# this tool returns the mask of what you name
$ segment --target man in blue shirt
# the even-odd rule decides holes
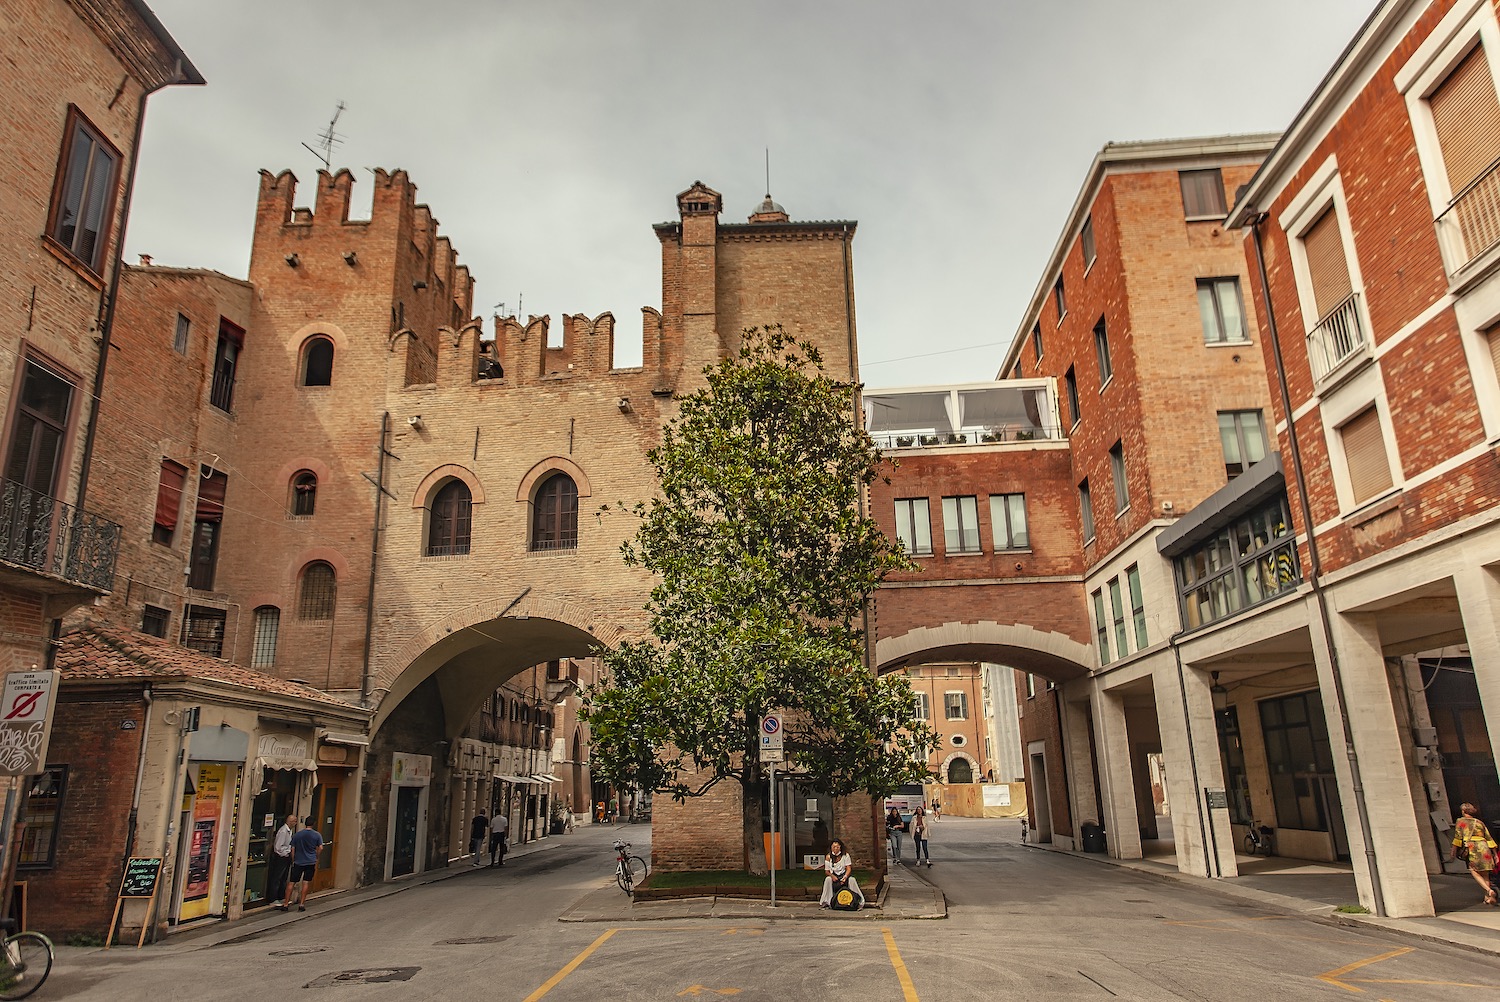
[[[309,816],[304,820],[304,827],[292,835],[291,842],[293,857],[286,899],[279,909],[283,911],[289,910],[293,897],[297,895],[299,911],[306,911],[305,902],[310,885],[317,866],[318,855],[324,843],[320,834],[314,826],[315,817]]]

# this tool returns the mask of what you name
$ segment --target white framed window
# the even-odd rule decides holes
[[[1205,343],[1212,344],[1236,342],[1244,342],[1248,340],[1239,280],[1235,277],[1197,279],[1196,287],[1199,309]]]
[[[1230,481],[1266,456],[1266,440],[1261,410],[1218,411],[1218,423],[1227,476]]]
[[[1126,572],[1136,646],[1137,651],[1149,647],[1146,617],[1145,613],[1141,579],[1138,565],[1130,565]]]
[[[1006,494],[1002,495],[991,495],[989,499],[993,538],[995,550],[1024,549],[1030,547],[1024,494]]]
[[[924,721],[931,719],[931,714],[929,697],[928,693],[921,691],[916,691],[914,694],[914,713],[916,719]]]
[[[1352,501],[1358,505],[1375,498],[1389,490],[1394,485],[1378,409],[1373,405],[1339,427],[1338,431],[1343,448]]]
[[[1453,277],[1481,259],[1500,255],[1500,167],[1500,99],[1500,24],[1489,0],[1458,0],[1395,75],[1395,84],[1405,99],[1446,269]]]
[[[899,499],[895,501],[896,530],[898,539],[908,555],[931,555],[933,551],[930,520],[929,501],[925,498]]]
[[[1371,357],[1370,321],[1363,295],[1364,287],[1336,158],[1330,156],[1313,174],[1277,220],[1287,236],[1304,329],[1309,367],[1320,390],[1335,385],[1347,377],[1360,360]]]
[[[944,692],[945,720],[968,720],[968,707],[967,694],[962,691],[951,691]]]
[[[1330,470],[1340,511],[1352,512],[1404,483],[1399,450],[1392,423],[1380,366],[1376,364],[1366,367],[1344,382],[1335,394],[1326,395],[1321,402],[1321,414]]]
[[[948,554],[981,552],[978,522],[977,499],[974,495],[942,498],[944,525],[945,549]]]
[[[1025,678],[1025,691],[1028,698],[1034,697],[1036,693],[1036,677],[1030,673],[1026,673]]]

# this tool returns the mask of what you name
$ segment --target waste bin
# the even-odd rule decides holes
[[[1085,822],[1081,825],[1082,845],[1083,851],[1093,853],[1107,853],[1107,848],[1106,834],[1103,826],[1095,822]]]

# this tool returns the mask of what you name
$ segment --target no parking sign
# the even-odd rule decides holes
[[[60,676],[58,672],[33,670],[7,674],[0,692],[0,775],[15,776],[35,775],[44,771],[53,713],[53,698]]]
[[[776,713],[764,715],[760,724],[760,760],[764,763],[778,763],[784,761],[784,739],[781,715]]]

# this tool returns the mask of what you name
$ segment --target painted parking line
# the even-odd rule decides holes
[[[1354,993],[1362,993],[1366,990],[1343,980],[1344,976],[1364,967],[1411,953],[1415,948],[1397,948],[1388,952],[1351,963],[1339,968],[1317,975],[1317,979],[1342,988]]]
[[[577,968],[591,955],[619,930],[610,929],[605,932],[567,964],[525,999],[524,1002],[538,1002]]]
[[[889,928],[883,926],[882,931],[888,953],[903,991],[904,1002],[919,1002],[915,988]]]

